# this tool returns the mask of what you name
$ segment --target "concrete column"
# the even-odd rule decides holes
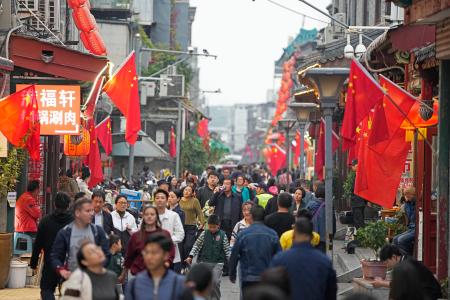
[[[325,122],[325,197],[326,231],[326,250],[328,256],[333,260],[333,193],[333,169],[332,146],[332,118],[334,107],[334,105],[330,105],[330,107],[326,107],[322,102],[322,109]]]

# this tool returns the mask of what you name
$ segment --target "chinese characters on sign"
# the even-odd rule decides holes
[[[413,165],[413,154],[411,150],[410,151],[405,162],[405,166],[403,172],[400,182],[400,188],[403,189],[408,188],[414,186]]]
[[[41,135],[54,135],[75,134],[79,134],[80,116],[80,86],[54,85],[36,85],[36,95],[39,107],[40,129]],[[23,84],[18,84],[15,90],[20,90],[28,86]]]

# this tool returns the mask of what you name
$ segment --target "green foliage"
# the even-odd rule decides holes
[[[8,192],[14,190],[16,185],[17,179],[20,174],[23,163],[24,164],[26,157],[26,153],[21,149],[13,148],[8,152],[8,156],[5,158],[0,158],[0,199],[5,198]]]
[[[210,150],[208,154],[208,164],[218,164],[221,160],[226,155],[230,153],[229,149],[222,144],[221,141],[211,138],[210,143]]]
[[[186,132],[185,138],[182,143],[181,150],[181,166],[182,170],[188,169],[195,174],[201,174],[208,164],[208,154],[204,148],[202,141],[199,137],[195,135],[190,132]]]
[[[359,242],[362,247],[368,248],[372,249],[375,253],[376,258],[378,259],[378,253],[380,248],[386,244],[387,228],[385,221],[378,221],[369,223],[364,227],[357,230],[356,238]]]
[[[352,170],[347,174],[347,177],[343,184],[343,191],[344,189],[343,195],[343,199],[348,200],[350,200],[352,196],[353,192],[353,185],[356,177],[356,173]]]

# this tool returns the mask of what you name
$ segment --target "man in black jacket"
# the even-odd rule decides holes
[[[210,201],[209,204],[210,207],[214,207],[214,214],[218,215],[220,219],[221,223],[221,229],[225,231],[228,239],[230,239],[235,224],[239,222],[242,218],[242,214],[241,205],[242,204],[241,197],[235,193],[232,192],[233,180],[229,178],[225,178],[223,182],[223,187],[216,187],[214,195]]]
[[[51,265],[50,256],[53,243],[59,230],[69,223],[73,221],[72,214],[67,211],[71,200],[69,196],[66,193],[58,192],[54,200],[55,211],[42,219],[39,224],[37,233],[33,248],[32,256],[30,263],[30,267],[35,270],[38,264],[39,255],[43,249],[44,253],[44,262],[40,284],[41,292],[41,298],[44,300],[53,300],[55,299],[54,295],[55,289],[60,279],[60,275],[56,274]]]
[[[212,198],[214,194],[214,190],[216,187],[218,183],[219,179],[219,176],[214,170],[207,175],[207,181],[206,185],[203,186],[198,189],[196,194],[199,201],[202,209],[205,206],[206,202]]]
[[[104,210],[105,198],[105,193],[100,190],[95,190],[92,195],[92,200],[94,211],[94,215],[92,218],[92,223],[101,227],[102,227],[105,232],[108,236],[112,233],[113,229],[113,223],[112,219],[111,214]]]

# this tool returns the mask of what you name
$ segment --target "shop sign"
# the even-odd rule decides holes
[[[8,147],[8,143],[6,138],[0,131],[0,157],[5,158],[3,157],[7,157],[8,151],[7,153]]]
[[[40,127],[40,131],[41,135],[52,135],[79,134],[80,122],[80,87],[73,85],[35,85],[36,89],[36,95],[39,109]],[[29,86],[25,84],[18,84],[15,90],[20,90]]]
[[[399,187],[402,189],[408,188],[414,186],[414,182],[413,159],[413,155],[412,151],[410,151],[405,162],[404,169],[401,178]]]

